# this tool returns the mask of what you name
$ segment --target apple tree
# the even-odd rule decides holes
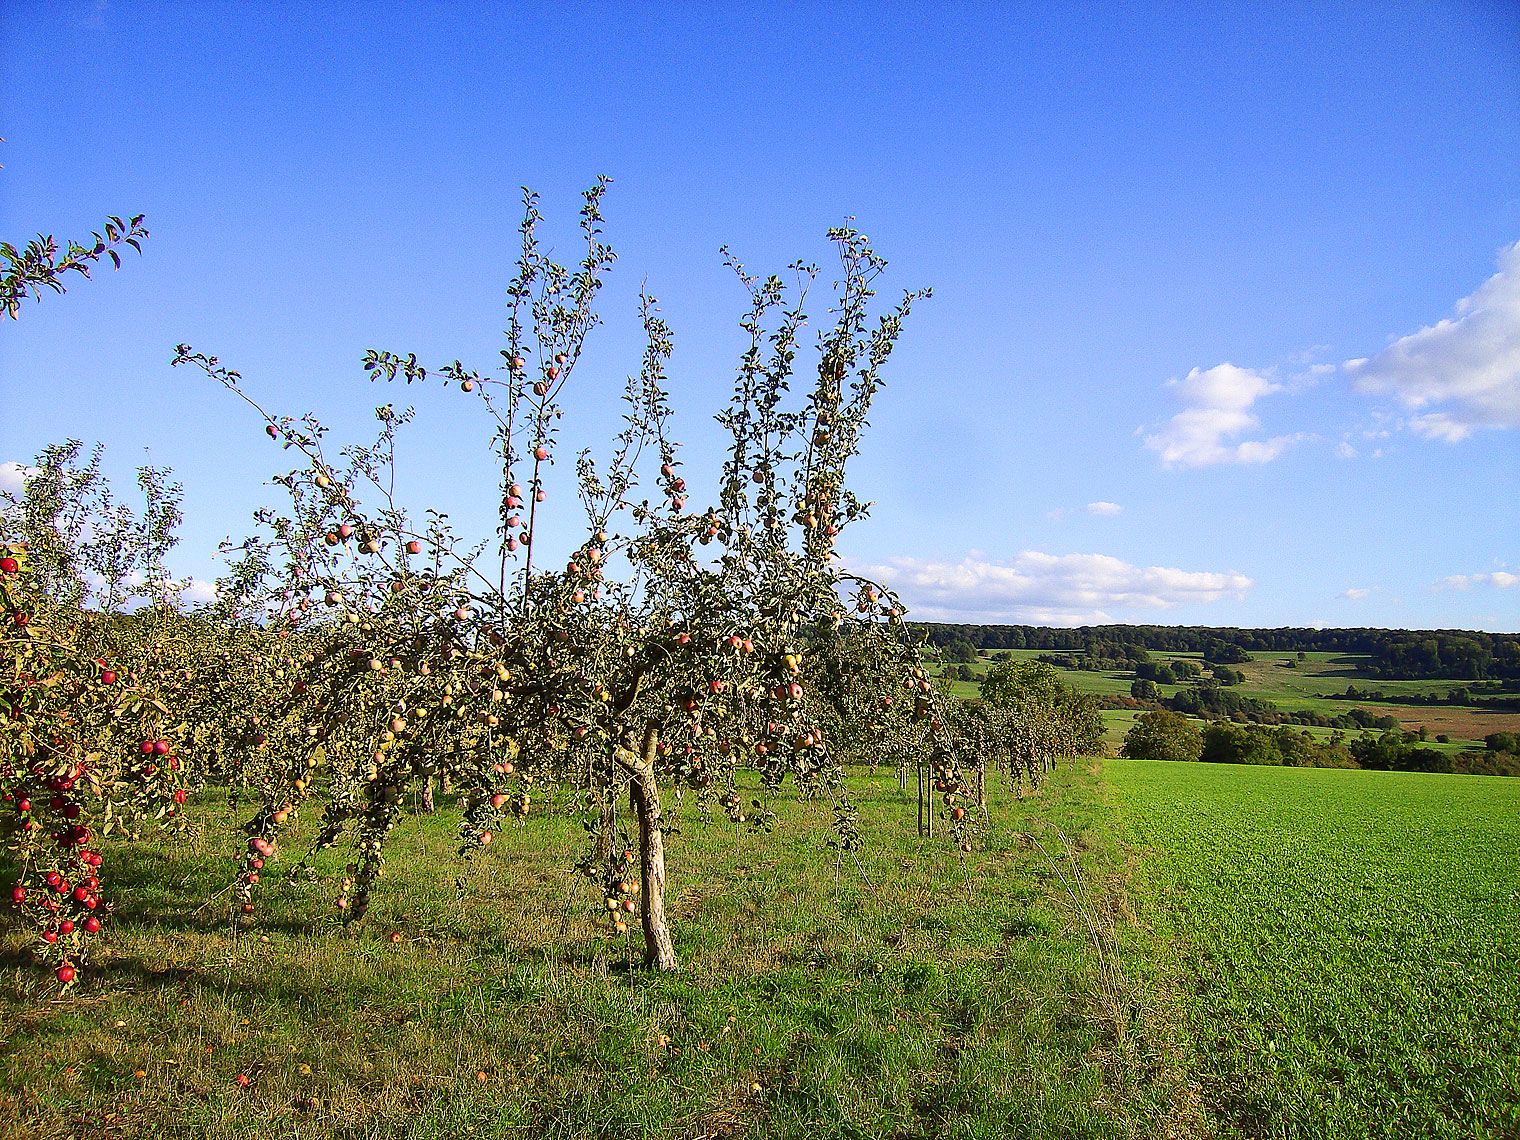
[[[110,909],[103,868],[111,835],[137,838],[145,826],[176,828],[196,773],[182,751],[184,729],[162,684],[179,649],[174,636],[176,586],[163,566],[179,516],[179,492],[162,471],[144,467],[138,474],[147,502],[141,514],[113,501],[99,467],[99,450],[81,465],[77,442],[48,448],[28,470],[20,496],[0,494],[0,812],[0,840],[8,872],[15,875],[4,917],[33,931],[67,987],[96,944]]]
[[[289,512],[264,511],[226,589],[291,647],[277,657],[277,685],[257,716],[270,749],[263,808],[253,821],[242,877],[246,897],[283,824],[325,768],[329,797],[319,844],[337,842],[353,825],[358,854],[337,901],[350,920],[363,917],[405,786],[439,771],[464,794],[463,849],[488,842],[504,817],[529,814],[535,787],[562,780],[585,784],[599,806],[587,823],[594,837],[582,870],[598,882],[616,930],[638,910],[651,968],[677,965],[663,906],[665,875],[661,783],[679,780],[700,802],[764,832],[775,793],[790,775],[804,794],[830,800],[841,853],[860,842],[834,736],[846,742],[869,703],[869,724],[892,722],[898,735],[944,731],[897,602],[888,592],[841,569],[834,548],[838,534],[867,511],[843,482],[886,363],[917,293],[871,321],[872,283],[885,266],[855,229],[830,231],[842,260],[832,324],[818,337],[816,375],[803,399],[788,405],[813,268],[794,265],[797,288],[735,270],[751,301],[742,325],[749,336],[730,405],[719,417],[732,438],[717,494],[705,510],[694,509],[668,425],[665,367],[672,340],[652,297],[642,303],[646,345],[641,371],[626,387],[626,425],[604,467],[585,451],[575,460],[586,536],[559,567],[537,552],[546,468],[558,451],[562,393],[597,319],[592,304],[613,254],[599,239],[602,182],[586,193],[581,222],[587,249],[578,267],[561,267],[538,249],[536,200],[528,195],[501,369],[484,374],[456,362],[431,371],[410,355],[371,351],[365,370],[385,381],[440,382],[476,400],[488,422],[500,475],[496,543],[463,544],[438,514],[419,527],[389,495],[396,428],[411,415],[383,405],[378,443],[327,457],[320,423],[264,414],[266,433],[301,456],[302,465],[279,478],[292,499]],[[877,684],[918,698],[867,700],[861,679],[839,676],[843,661],[870,662]],[[194,363],[247,400],[240,376],[182,345],[176,363]],[[740,769],[757,771],[759,794],[746,805],[738,790]],[[618,805],[626,795],[632,820],[622,823]]]

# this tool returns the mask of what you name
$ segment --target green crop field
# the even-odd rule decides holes
[[[1192,1076],[1223,1136],[1510,1137],[1520,1135],[1520,782],[1500,778],[1108,761],[1103,776],[1121,835],[1139,857],[1132,898],[1137,920],[1154,930],[1182,997]]]

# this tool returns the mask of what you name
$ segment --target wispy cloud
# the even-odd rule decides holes
[[[1166,567],[1139,567],[1102,554],[1055,555],[1025,550],[1010,563],[995,563],[974,550],[957,562],[910,558],[891,559],[886,566],[865,567],[861,570],[897,591],[917,617],[932,620],[1010,621],[1057,625],[1101,624],[1113,621],[1110,610],[1166,610],[1189,604],[1211,603],[1225,596],[1242,597],[1254,582],[1239,572],[1199,572]]]
[[[1520,585],[1520,575],[1501,570],[1485,573],[1451,575],[1442,579],[1434,585],[1438,589],[1465,591],[1475,587],[1489,587],[1503,589],[1511,588]]]
[[[1225,464],[1261,464],[1276,458],[1294,439],[1290,436],[1236,441],[1238,437],[1258,430],[1260,421],[1250,410],[1259,398],[1282,390],[1268,375],[1225,362],[1207,370],[1194,368],[1183,380],[1170,382],[1174,396],[1185,407],[1156,432],[1145,436],[1145,446],[1157,452],[1167,467],[1198,467]]]
[[[1359,392],[1375,395],[1390,395],[1409,410],[1431,409],[1409,419],[1408,426],[1423,437],[1456,443],[1481,430],[1520,427],[1520,245],[1519,241],[1500,252],[1498,272],[1456,305],[1457,319],[1446,319],[1399,339],[1373,357],[1347,361],[1341,367]]]
[[[1105,501],[1096,501],[1088,503],[1085,509],[1089,515],[1100,516],[1113,516],[1122,513],[1123,507],[1116,503]]]
[[[1340,597],[1344,599],[1353,601],[1362,599],[1368,596],[1373,592],[1371,588],[1349,588],[1341,592]]]

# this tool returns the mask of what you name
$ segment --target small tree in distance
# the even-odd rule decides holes
[[[1127,733],[1122,748],[1122,755],[1130,759],[1143,760],[1200,761],[1203,751],[1203,734],[1188,718],[1170,710],[1161,709],[1142,713]]]

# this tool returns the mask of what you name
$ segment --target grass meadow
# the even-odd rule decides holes
[[[853,779],[872,847],[837,866],[828,812],[805,802],[788,804],[767,843],[677,804],[668,896],[683,971],[655,978],[627,966],[637,947],[609,934],[597,891],[571,874],[585,835],[564,803],[466,863],[456,858],[447,810],[403,824],[369,917],[355,936],[331,917],[342,856],[318,859],[316,883],[275,886],[255,936],[230,937],[221,902],[202,908],[232,877],[227,805],[199,804],[200,831],[187,842],[144,842],[124,864],[109,958],[76,993],[57,1001],[48,974],[23,963],[17,940],[1,947],[0,1136],[11,1138],[179,1136],[358,1137],[1024,1136],[1119,1137],[1161,1134],[1187,1106],[1186,1083],[1165,1052],[1176,1028],[1150,1011],[1120,1007],[1082,911],[1054,868],[1066,849],[1052,826],[1070,835],[1102,907],[1110,852],[1085,847],[1103,811],[1091,778],[1058,780],[1028,799],[993,784],[994,808],[972,855],[963,857],[944,836],[920,840],[894,772]],[[1041,833],[1044,853],[1023,837]]]
[[[224,924],[234,813],[217,797],[195,806],[196,830],[184,839],[147,841],[116,856],[118,890],[108,956],[65,998],[10,935],[0,945],[0,1138],[271,1137],[893,1137],[1520,1136],[1520,781],[1370,772],[1108,762],[1065,767],[1036,793],[992,780],[989,812],[970,856],[914,833],[912,802],[889,772],[851,776],[870,844],[858,865],[828,845],[828,813],[807,803],[782,804],[777,832],[763,840],[676,803],[669,897],[683,971],[654,977],[628,965],[638,948],[610,934],[595,891],[571,873],[584,836],[568,795],[467,863],[455,856],[449,809],[403,823],[369,919],[345,933],[331,908],[343,856],[319,856],[311,883],[271,876],[261,927],[235,938]]]

